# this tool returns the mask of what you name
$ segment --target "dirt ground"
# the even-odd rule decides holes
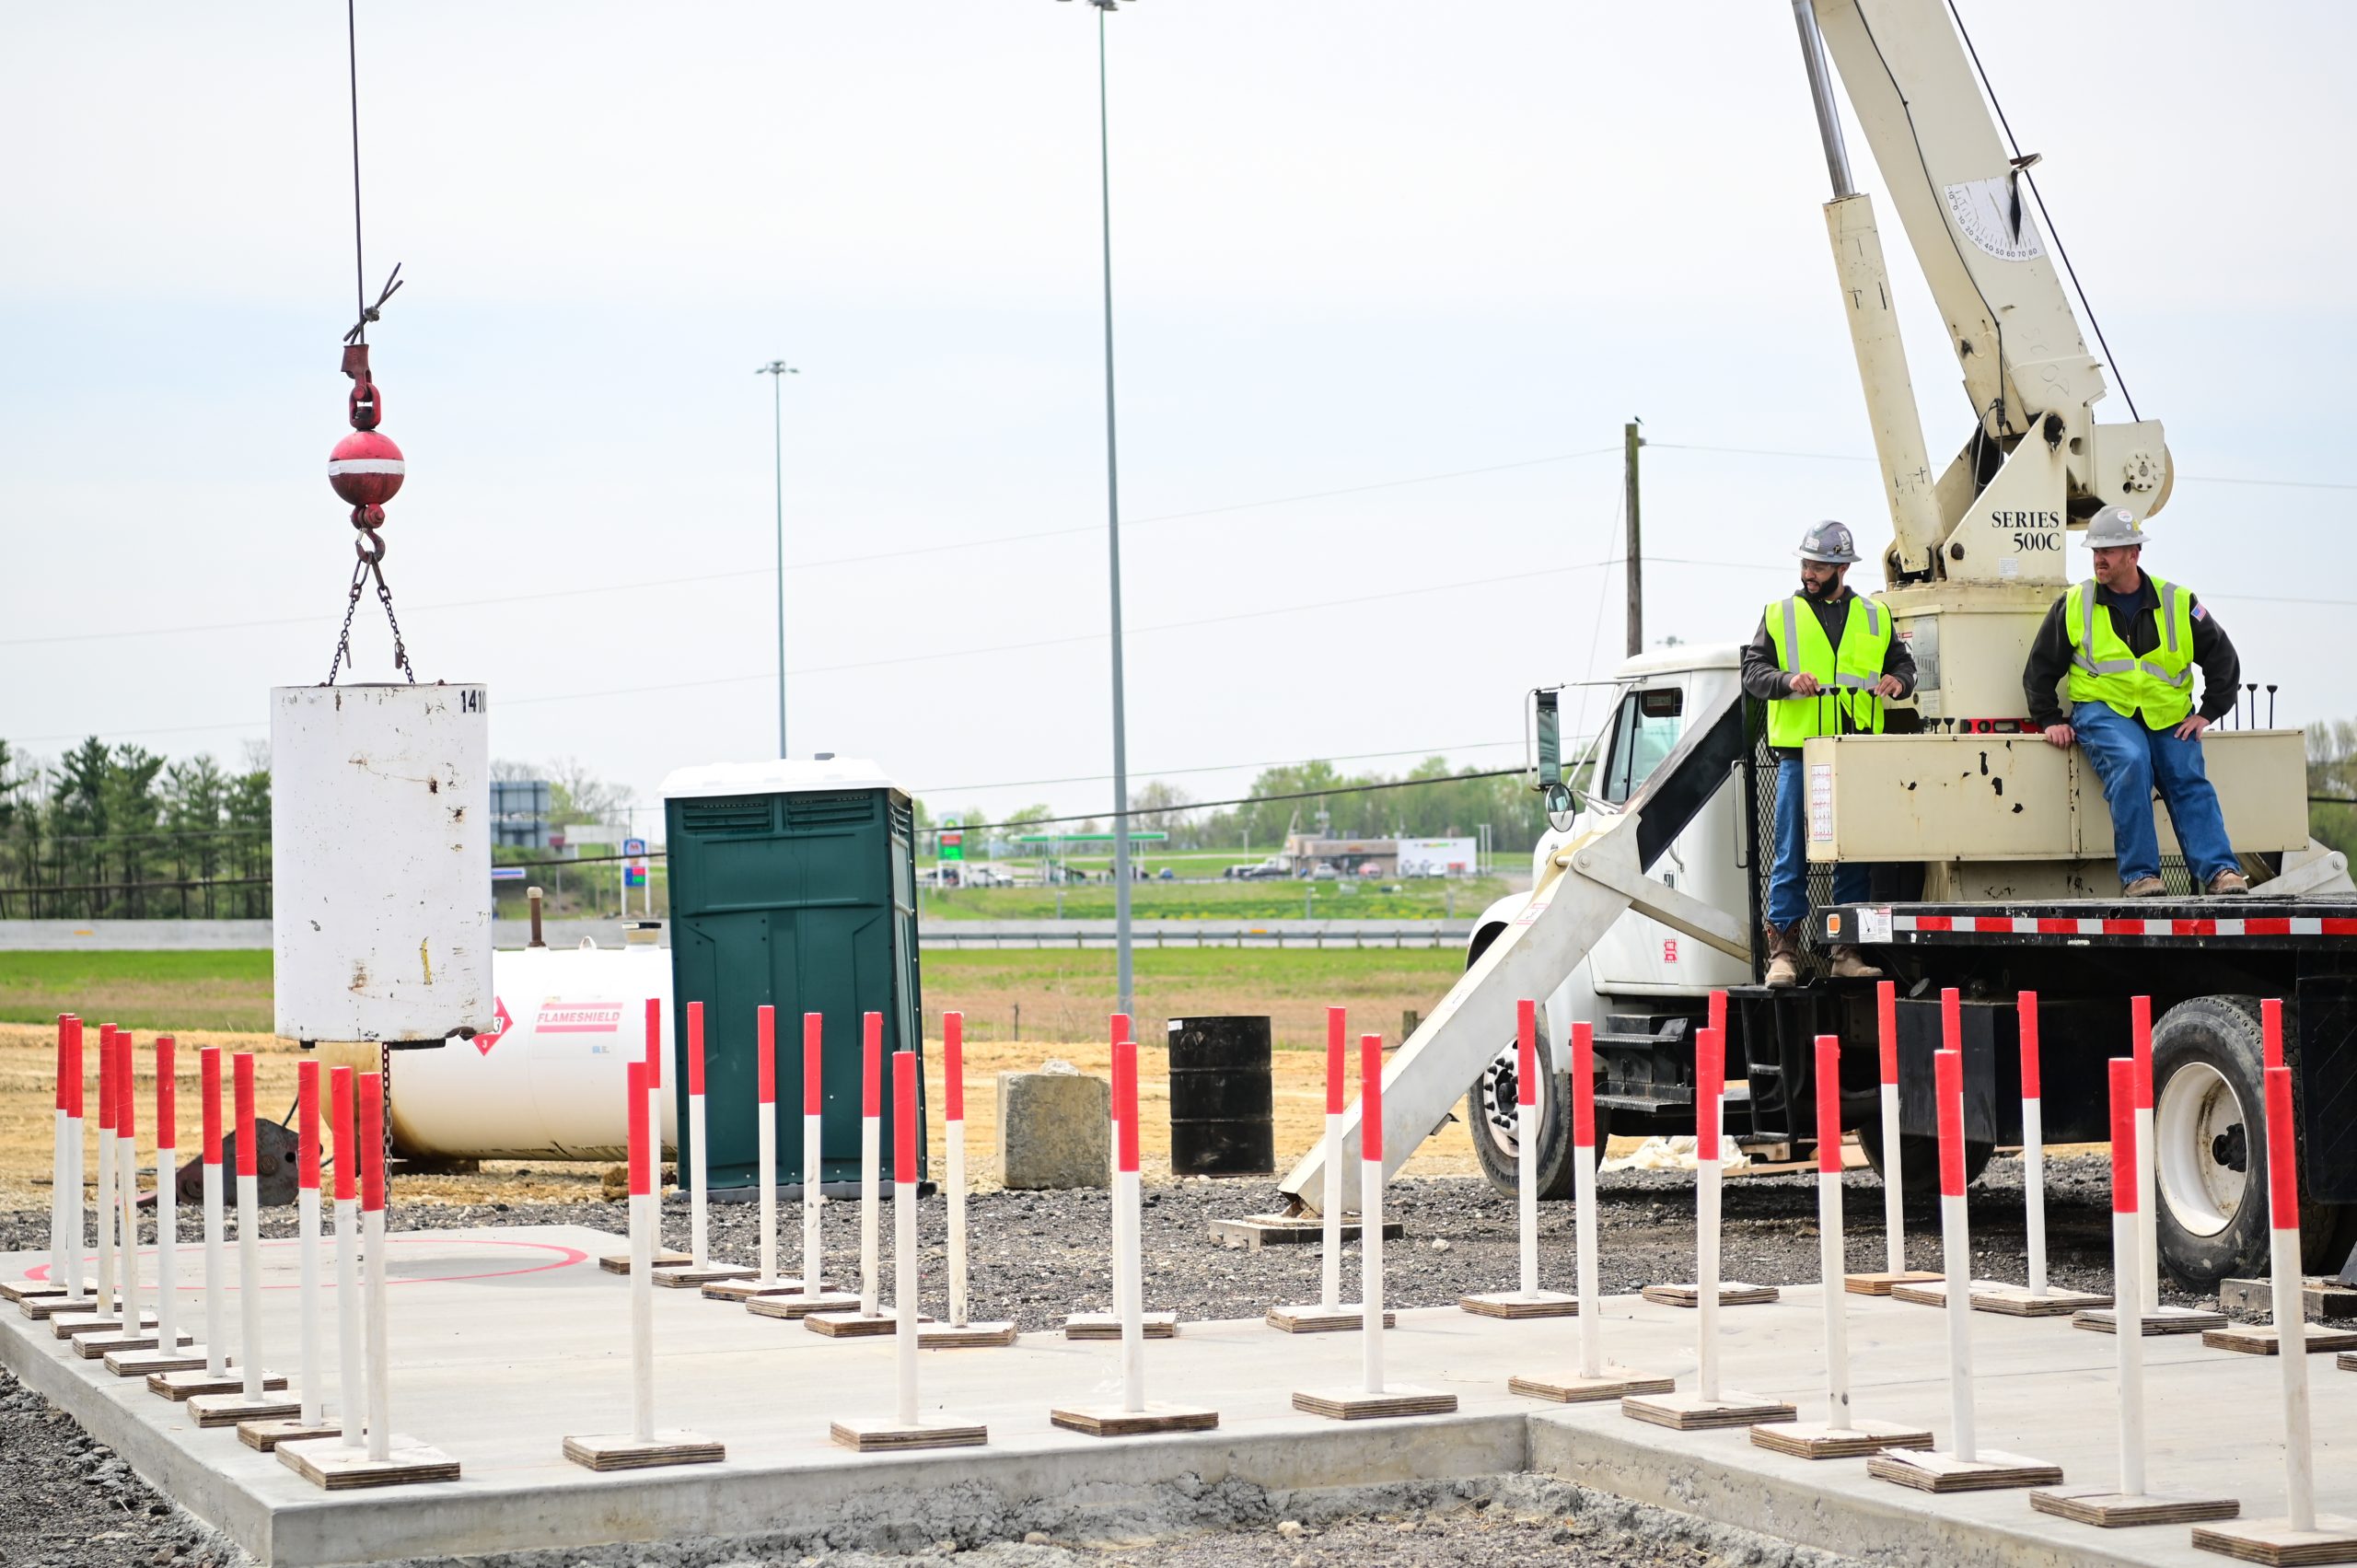
[[[0,1025],[0,1210],[46,1205],[53,1122],[54,1030],[34,1026]],[[997,1186],[995,1076],[1000,1072],[1036,1069],[1051,1060],[1064,1061],[1085,1073],[1109,1076],[1109,1048],[1106,1043],[970,1041],[965,1045],[970,1179],[980,1191]],[[486,1162],[481,1172],[462,1175],[399,1175],[401,1195],[411,1202],[463,1203],[603,1201],[604,1166],[548,1161]],[[287,1114],[294,1101],[299,1047],[270,1036],[193,1031],[175,1036],[181,1158],[192,1157],[200,1148],[197,1050],[205,1045],[257,1053],[258,1105],[273,1120]],[[1272,1093],[1276,1149],[1286,1166],[1323,1132],[1324,1059],[1320,1052],[1284,1050],[1272,1054]],[[1140,1046],[1144,1157],[1149,1180],[1168,1175],[1169,1143],[1167,1051],[1157,1044]],[[1404,1167],[1409,1175],[1475,1174],[1474,1156],[1463,1125],[1452,1121]],[[135,1035],[139,1147],[147,1160],[154,1144],[154,1035]],[[939,1040],[925,1045],[929,1105],[944,1104]],[[96,1112],[95,1028],[86,1031],[86,1110]],[[87,1179],[95,1180],[95,1144],[87,1151]]]

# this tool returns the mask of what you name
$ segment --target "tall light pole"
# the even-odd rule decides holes
[[[1120,576],[1109,204],[1109,145],[1104,23],[1119,0],[1087,0],[1097,12],[1098,29],[1101,241],[1102,250],[1111,657],[1113,765],[1116,799],[1114,823],[1117,939],[1117,985],[1120,1012],[1133,1012],[1133,975],[1132,926],[1132,889],[1126,759],[1122,612]]]
[[[798,370],[777,359],[756,369],[755,373],[772,376],[773,386],[773,425],[776,510],[775,528],[778,738],[778,755],[782,760],[787,756],[783,493],[782,426],[782,381],[785,375],[798,375]]]

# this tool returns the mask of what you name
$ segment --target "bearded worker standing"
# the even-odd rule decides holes
[[[2249,891],[2227,835],[2216,794],[2206,776],[2200,734],[2232,707],[2240,674],[2238,656],[2225,632],[2189,590],[2141,571],[2143,535],[2138,519],[2124,507],[2109,507],[2092,518],[2084,540],[2093,552],[2094,576],[2070,589],[2049,611],[2025,664],[2024,683],[2031,721],[2056,748],[2082,747],[2101,782],[2110,814],[2123,895],[2133,899],[2164,893],[2153,797],[2158,789],[2197,889],[2212,895],[2239,895]],[[2197,712],[2193,694],[2193,668],[2201,670],[2201,702]]]
[[[1808,915],[1805,790],[1800,747],[1816,735],[1879,734],[1885,727],[1884,703],[1910,696],[1917,678],[1910,655],[1896,635],[1888,608],[1846,588],[1846,571],[1857,560],[1852,530],[1838,521],[1813,525],[1795,552],[1801,562],[1799,593],[1770,604],[1742,656],[1741,682],[1746,694],[1767,704],[1769,743],[1777,759],[1773,862],[1768,883],[1764,932],[1769,956],[1765,984],[1781,989],[1796,984],[1800,923]],[[1843,864],[1832,871],[1836,903],[1863,904],[1869,895],[1868,866]],[[1836,946],[1829,953],[1833,978],[1878,980],[1882,971],[1865,962],[1853,946]]]

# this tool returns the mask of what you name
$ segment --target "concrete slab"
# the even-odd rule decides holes
[[[1147,1350],[1149,1394],[1217,1409],[1216,1431],[1101,1439],[1056,1430],[1050,1410],[1117,1401],[1120,1347],[1036,1332],[987,1357],[942,1351],[923,1356],[922,1421],[987,1426],[986,1446],[902,1455],[853,1453],[831,1432],[890,1408],[891,1341],[838,1342],[682,1291],[656,1295],[656,1418],[726,1445],[726,1460],[679,1469],[595,1474],[564,1458],[565,1434],[607,1430],[626,1390],[627,1283],[596,1267],[609,1237],[576,1227],[398,1235],[390,1240],[393,1421],[404,1439],[447,1454],[462,1479],[372,1491],[325,1492],[226,1430],[200,1431],[185,1409],[76,1358],[37,1322],[0,1317],[0,1361],[75,1415],[143,1475],[271,1563],[301,1565],[825,1529],[840,1542],[970,1533],[977,1518],[1075,1538],[1138,1536],[1233,1523],[1235,1498],[1548,1469],[1644,1501],[1856,1556],[1961,1565],[2190,1564],[2204,1562],[2183,1527],[2112,1532],[2036,1513],[2017,1493],[1933,1498],[1870,1480],[1863,1464],[1787,1458],[1753,1446],[1745,1432],[1678,1433],[1627,1420],[1614,1404],[1561,1406],[1509,1393],[1508,1376],[1576,1362],[1576,1321],[1502,1322],[1442,1306],[1401,1309],[1385,1347],[1392,1378],[1457,1397],[1457,1413],[1339,1423],[1291,1409],[1294,1389],[1353,1384],[1359,1367],[1354,1336],[1283,1336],[1257,1320],[1202,1323]],[[2153,1486],[2235,1495],[2258,1517],[2282,1510],[2277,1365],[2177,1337],[2146,1343]],[[2113,1482],[2112,1343],[2050,1320],[1975,1318],[1980,1443],[2064,1458],[2068,1486]],[[1857,1414],[1947,1433],[1944,1315],[1854,1296],[1850,1318]],[[1783,1300],[1727,1318],[1722,1356],[1729,1383],[1796,1403],[1803,1420],[1822,1419],[1818,1291],[1788,1286]],[[1600,1314],[1611,1359],[1692,1378],[1693,1313],[1617,1297]],[[293,1246],[265,1245],[264,1353],[281,1365],[296,1343]],[[2314,1414],[2321,1450],[2357,1445],[2357,1402],[2319,1398]],[[2319,1507],[2357,1513],[2357,1473],[2325,1459]]]

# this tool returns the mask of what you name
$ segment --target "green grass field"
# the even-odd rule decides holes
[[[1279,919],[1434,919],[1471,916],[1506,891],[1503,880],[1495,877],[1411,879],[1403,882],[1364,881],[1344,894],[1337,882],[1283,879],[1201,882],[1139,882],[1132,887],[1132,914],[1139,919],[1267,920]],[[1001,888],[925,889],[921,912],[924,920],[1048,920],[1058,918],[1059,888]],[[1116,887],[1106,882],[1062,887],[1062,919],[1113,919]],[[1393,885],[1403,889],[1396,894],[1383,890]]]
[[[1347,1005],[1354,1028],[1397,1036],[1402,1010],[1429,1011],[1463,966],[1456,949],[1146,949],[1135,952],[1135,1015],[1140,1039],[1156,1039],[1169,1017],[1211,1014],[1269,1015],[1282,1050],[1322,1047],[1324,1007]],[[0,952],[0,1021],[41,1025],[69,1010],[91,1022],[115,1022],[144,1033],[202,1028],[267,1034],[273,1025],[273,955],[266,951],[155,951],[151,952]],[[943,1009],[960,1010],[976,1040],[1100,1040],[1115,1000],[1115,954],[1110,950],[1008,950],[933,951],[922,958],[926,1032],[936,1035]]]

